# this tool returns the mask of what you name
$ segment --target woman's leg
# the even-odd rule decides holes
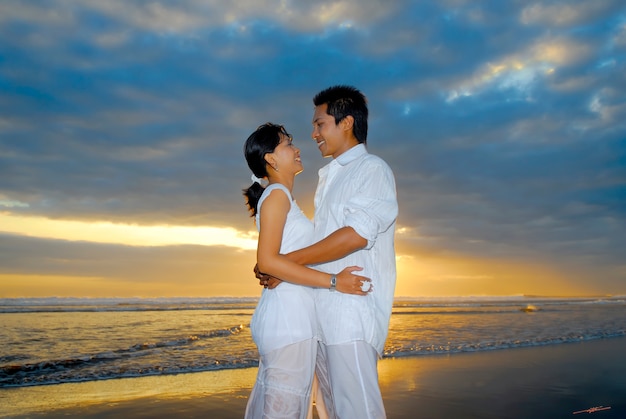
[[[254,419],[263,418],[306,419],[309,411],[311,391],[316,358],[317,340],[311,339],[286,346],[265,354],[261,358],[256,382],[249,400],[246,412],[246,418]]]

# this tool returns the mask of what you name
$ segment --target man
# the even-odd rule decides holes
[[[329,414],[342,419],[359,418],[382,418],[386,416],[378,383],[377,362],[383,352],[392,308],[396,276],[394,242],[395,222],[398,211],[394,176],[390,168],[382,159],[367,152],[368,111],[366,97],[352,86],[334,86],[319,92],[313,100],[315,106],[312,137],[317,143],[323,157],[332,157],[332,161],[319,171],[319,181],[315,196],[315,245],[288,254],[292,260],[328,273],[336,273],[346,266],[362,266],[363,270],[360,274],[371,279],[371,291],[364,297],[334,292],[333,279],[328,289],[317,289],[315,303],[322,340],[319,347],[317,375]]]

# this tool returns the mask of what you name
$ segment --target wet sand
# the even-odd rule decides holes
[[[626,418],[626,338],[614,338],[595,341],[442,356],[428,356],[382,360],[379,364],[380,384],[389,418],[575,418],[580,417],[607,418]],[[256,374],[256,369],[232,370],[124,379],[0,390],[0,418],[49,418],[76,417],[97,419],[112,418],[242,418],[249,393]]]

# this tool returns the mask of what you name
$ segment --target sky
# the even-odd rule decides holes
[[[554,1],[469,1],[459,0],[401,1],[349,0],[345,1],[181,0],[176,1],[68,0],[0,1],[0,297],[99,297],[258,296],[261,290],[253,274],[257,233],[241,192],[252,183],[242,150],[245,139],[257,126],[268,121],[284,124],[301,151],[305,170],[296,179],[294,195],[306,215],[313,218],[313,197],[319,168],[326,164],[311,138],[312,98],[318,91],[338,83],[356,86],[367,96],[370,110],[368,150],[386,160],[396,176],[399,210],[396,233],[397,296],[534,295],[560,296],[626,295],[626,5],[622,0]]]

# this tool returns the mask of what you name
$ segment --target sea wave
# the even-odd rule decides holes
[[[254,309],[258,301],[258,297],[219,297],[131,298],[85,298],[63,297],[51,297],[47,298],[0,298],[0,313],[88,312],[161,311],[204,310],[245,310]],[[581,304],[626,304],[626,296],[553,297],[549,297],[518,295],[510,296],[469,296],[447,297],[396,297],[394,301],[394,313],[402,313],[402,309],[417,308],[423,309],[432,308],[444,308],[448,307],[461,309],[468,308],[510,307],[521,308],[531,305],[538,307]]]
[[[191,335],[178,339],[153,342],[143,342],[132,345],[127,348],[90,354],[84,354],[69,358],[44,360],[33,363],[21,363],[15,362],[28,358],[16,353],[0,357],[0,388],[52,384],[64,382],[75,382],[163,374],[174,374],[188,372],[240,368],[246,368],[258,365],[254,352],[248,357],[233,358],[226,355],[219,358],[204,357],[203,363],[188,362],[179,365],[153,361],[154,354],[165,348],[171,351],[189,351],[192,344],[203,339],[224,338],[239,334],[246,326],[240,325],[228,328],[212,330],[205,333]],[[144,362],[137,360],[143,357],[153,358]],[[168,358],[159,352],[155,358]]]
[[[429,355],[446,355],[462,353],[475,352],[531,347],[537,347],[549,345],[580,342],[603,339],[626,337],[626,330],[618,330],[616,331],[602,332],[587,334],[571,334],[539,339],[512,340],[487,341],[471,343],[439,345],[413,345],[393,347],[386,348],[383,358],[392,358],[411,357]]]
[[[229,297],[193,298],[184,297],[176,298],[71,298],[52,297],[48,298],[0,298],[0,313],[34,313],[57,312],[119,312],[144,311],[216,310],[253,309],[259,300],[254,297],[245,297],[241,298]]]
[[[253,355],[229,360],[207,357],[202,364],[195,363],[172,365],[139,364],[135,366],[126,367],[106,368],[104,364],[113,363],[124,355],[117,353],[103,353],[75,358],[58,360],[49,360],[33,364],[14,364],[0,367],[0,388],[21,387],[102,380],[211,371],[258,367],[258,359]],[[622,331],[613,333],[602,333],[597,335],[577,336],[565,336],[544,340],[486,342],[464,345],[413,346],[398,348],[390,348],[384,352],[383,358],[396,358],[480,352],[571,343],[603,339],[626,337],[626,333]],[[141,351],[153,348],[149,345],[138,344],[135,348],[128,348],[126,356],[142,356]]]
[[[78,298],[0,299],[0,311],[5,321],[0,332],[0,388],[45,385],[61,383],[256,367],[258,355],[248,326],[257,298],[213,298],[134,298],[94,299]],[[384,357],[389,358],[454,354],[571,343],[592,340],[626,337],[625,296],[562,297],[518,296],[480,297],[412,298],[400,297],[395,300]],[[81,311],[93,312],[80,316],[73,313]],[[184,310],[208,310],[200,313],[189,312]]]

